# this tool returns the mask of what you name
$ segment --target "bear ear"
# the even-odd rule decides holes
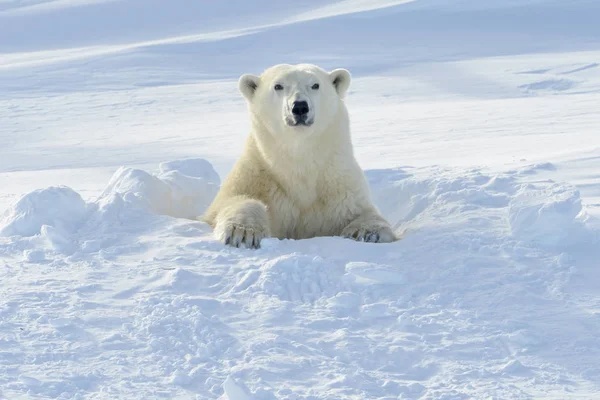
[[[254,95],[259,83],[260,79],[258,76],[253,75],[249,74],[246,74],[241,76],[239,80],[238,85],[239,90],[247,100],[251,100]]]
[[[335,69],[329,74],[331,81],[337,92],[340,97],[344,97],[349,87],[351,79],[351,76],[348,70],[344,69]]]

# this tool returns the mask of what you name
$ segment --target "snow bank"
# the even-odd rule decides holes
[[[546,187],[538,188],[528,184],[521,187],[511,201],[509,207],[509,220],[511,231],[514,236],[523,240],[531,240],[546,245],[553,246],[571,243],[575,240],[579,229],[581,229],[581,222],[576,218],[582,211],[582,204],[578,189],[567,185],[552,184]]]
[[[63,231],[72,231],[76,230],[86,214],[87,205],[78,193],[67,187],[51,187],[46,189],[36,190],[21,197],[15,204],[5,211],[0,220],[0,236],[32,236],[40,233],[44,226],[50,226]]]
[[[107,199],[112,199],[116,196],[122,198],[124,202],[133,207],[149,210],[157,214],[181,218],[194,218],[200,215],[208,206],[218,191],[220,179],[210,163],[201,159],[192,159],[160,164],[160,174],[154,175],[142,170],[121,167],[113,176],[100,197],[101,202]]]
[[[419,229],[459,218],[471,218],[474,224],[488,215],[507,219],[511,235],[515,238],[547,245],[564,244],[580,230],[583,213],[579,192],[571,186],[563,184],[519,184],[522,171],[511,171],[503,175],[487,175],[478,170],[468,170],[458,176],[454,171],[432,168],[415,171],[399,169],[366,171],[375,202],[383,213],[399,231]],[[78,193],[67,187],[53,187],[34,191],[25,195],[4,213],[0,222],[0,236],[45,236],[58,248],[71,247],[66,245],[78,231],[88,233],[100,227],[106,232],[113,224],[127,220],[139,221],[143,213],[181,218],[194,219],[206,209],[219,189],[220,178],[208,161],[199,158],[161,163],[157,175],[142,170],[122,167],[117,170],[97,200],[87,204]],[[305,267],[315,265],[315,274],[330,268],[317,259],[306,261],[291,256],[264,268],[275,271],[273,276],[284,277],[291,265],[303,265],[303,273],[307,274],[313,269]],[[300,287],[291,296],[300,298],[310,294]],[[267,278],[263,285],[278,285]],[[266,249],[278,245],[265,243]]]
[[[569,184],[540,182],[523,184],[521,179],[524,175],[535,174],[539,169],[548,170],[547,163],[541,168],[529,168],[527,173],[520,171],[512,171],[498,175],[487,175],[478,170],[465,171],[460,177],[451,171],[435,168],[429,170],[430,177],[423,179],[407,170],[393,170],[390,174],[384,171],[369,171],[367,175],[373,188],[373,194],[382,212],[396,222],[396,226],[410,230],[424,227],[459,218],[470,218],[474,226],[484,217],[505,218],[508,222],[510,233],[514,239],[535,242],[542,245],[568,245],[584,239],[584,235],[582,223],[586,217],[579,191]]]
[[[153,215],[163,215],[178,218],[196,219],[203,212],[217,193],[220,179],[210,163],[201,159],[190,159],[161,164],[158,174],[154,175],[143,170],[121,167],[114,174],[99,198],[87,204],[78,193],[67,187],[53,187],[34,191],[25,195],[6,211],[0,220],[0,236],[36,237],[42,240],[47,250],[65,254],[72,254],[77,251],[88,252],[106,251],[105,247],[125,238],[128,234],[123,231],[123,225],[129,224],[132,231],[139,232],[143,223],[151,223]],[[45,259],[45,252],[39,248],[23,250],[25,258],[31,262],[39,262]],[[32,241],[30,246],[35,246],[39,241]]]

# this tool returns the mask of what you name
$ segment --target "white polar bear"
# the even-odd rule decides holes
[[[307,64],[295,65],[281,64],[267,69],[261,76],[243,75],[239,81],[239,89],[248,102],[251,120],[251,131],[246,143],[244,152],[223,184],[218,194],[202,219],[213,227],[217,237],[226,244],[238,247],[259,248],[261,239],[269,237],[301,239],[319,236],[342,236],[368,242],[390,242],[397,239],[390,225],[380,214],[372,202],[367,181],[353,154],[347,110],[343,98],[350,84],[350,75],[347,70],[337,69],[329,73],[316,66]]]

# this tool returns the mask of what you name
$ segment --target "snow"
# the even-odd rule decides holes
[[[0,398],[185,398],[229,400],[324,399],[597,398],[600,394],[600,292],[598,288],[600,251],[600,141],[597,130],[600,125],[600,32],[597,2],[590,0],[470,1],[329,1],[200,3],[187,1],[0,1]],[[216,242],[209,226],[193,219],[207,207],[240,153],[249,127],[244,102],[235,87],[240,73],[256,73],[275,62],[315,62],[327,68],[348,67],[354,76],[348,100],[356,155],[369,180],[375,202],[404,239],[390,244],[368,244],[332,237],[297,240],[266,239],[259,250],[233,249]]]
[[[40,233],[41,227],[48,226],[73,230],[79,221],[86,213],[86,206],[84,201],[78,193],[67,187],[51,187],[32,192],[25,195],[12,207],[7,210],[3,218],[2,228],[0,232],[1,236],[32,236]]]

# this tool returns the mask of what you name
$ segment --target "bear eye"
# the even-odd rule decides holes
[[[318,90],[320,86],[318,83],[316,83],[312,85],[312,89],[314,90]]]
[[[283,86],[281,84],[277,84],[274,86],[274,90],[278,91],[283,90]]]

